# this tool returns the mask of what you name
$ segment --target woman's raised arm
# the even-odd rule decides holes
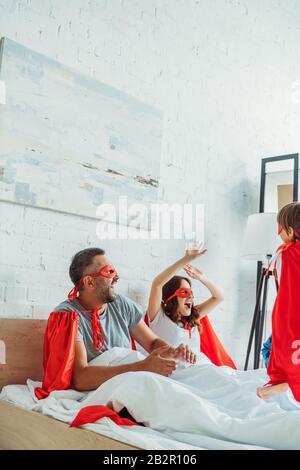
[[[224,300],[224,296],[223,291],[204,275],[202,271],[197,268],[188,264],[184,266],[185,272],[192,278],[198,280],[208,289],[211,294],[211,297],[202,303],[194,307],[200,314],[199,320],[204,317],[214,309],[218,304]]]
[[[202,247],[202,243],[196,243],[191,249],[187,249],[184,256],[178,260],[162,272],[155,277],[152,283],[150,292],[147,312],[150,322],[154,320],[160,308],[162,299],[162,290],[164,285],[181,269],[188,263],[195,259],[204,254],[207,250]]]

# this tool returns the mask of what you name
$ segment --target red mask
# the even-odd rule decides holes
[[[101,276],[109,278],[113,278],[118,275],[118,274],[115,268],[112,264],[110,264],[105,266],[104,266],[99,273],[93,274],[90,275],[94,277],[98,276]]]
[[[169,298],[164,301],[164,305],[165,304],[173,298],[176,297],[183,298],[187,298],[194,294],[191,288],[178,288]]]
[[[73,301],[77,298],[78,291],[80,286],[84,284],[83,279],[87,276],[94,277],[98,277],[100,276],[108,278],[113,278],[117,276],[118,276],[118,274],[115,268],[112,264],[110,264],[105,266],[97,273],[88,274],[82,278],[76,286],[70,291],[68,295],[68,299],[72,302]]]

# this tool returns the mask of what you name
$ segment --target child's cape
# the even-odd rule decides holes
[[[300,402],[300,241],[295,241],[283,245],[278,248],[277,253],[282,255],[282,262],[280,282],[279,288],[272,315],[272,342],[270,358],[267,371],[270,378],[269,384],[275,385],[280,383],[287,382],[296,400]]]
[[[38,399],[46,398],[53,390],[63,390],[71,388],[72,377],[75,355],[75,347],[77,338],[78,326],[78,312],[52,312],[48,320],[44,338],[44,358],[43,362],[44,368],[44,375],[42,384],[42,388],[35,388],[35,394]],[[216,366],[228,366],[236,369],[236,366],[222,345],[207,317],[204,317],[201,321],[202,328],[201,329],[201,350]],[[135,349],[134,341],[132,339],[132,347]]]

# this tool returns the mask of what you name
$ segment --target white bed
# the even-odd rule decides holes
[[[198,449],[200,448],[180,442],[168,437],[161,433],[146,427],[138,426],[130,426],[126,427],[118,426],[108,418],[102,418],[98,423],[85,425],[84,429],[130,445],[134,448],[151,449]],[[37,411],[37,408],[34,410],[36,403],[32,397],[32,391],[35,386],[40,386],[41,382],[35,382],[28,379],[28,385],[10,385],[4,387],[0,395],[0,399],[27,410]],[[69,424],[74,416],[73,412],[69,415],[58,412],[48,404],[47,406],[43,405],[43,414],[56,420],[62,421]]]
[[[35,358],[42,357],[42,331],[45,326],[38,323],[34,332],[29,320],[0,320],[6,334],[5,339],[7,345],[8,364],[0,366],[0,386],[4,385],[0,397],[0,448],[54,448],[67,449],[71,448],[126,449],[300,449],[300,405],[295,402],[289,391],[267,402],[260,400],[255,393],[257,386],[263,385],[268,379],[265,369],[253,371],[235,371],[227,367],[216,367],[211,364],[203,363],[187,367],[181,364],[170,378],[147,372],[133,372],[119,375],[106,382],[96,390],[87,393],[70,390],[53,392],[45,400],[36,400],[33,387],[40,385],[41,367],[36,368]],[[68,426],[81,408],[90,405],[107,405],[109,402],[118,413],[124,406],[134,418],[146,426],[118,426],[106,417],[82,429],[75,429]],[[93,360],[94,364],[114,365],[134,362],[142,357],[140,352],[115,347]]]
[[[146,426],[120,427],[105,417],[94,424],[87,424],[83,428],[140,448],[149,449],[300,449],[300,407],[289,392],[277,397],[268,402],[261,401],[255,394],[256,387],[267,381],[266,370],[246,371],[235,371],[227,367],[217,367],[202,362],[195,366],[180,365],[170,378],[147,372],[131,372],[114,377],[92,392],[80,392],[69,390],[53,392],[44,400],[35,400],[33,389],[41,383],[28,380],[26,386],[5,386],[1,394],[0,398],[26,408],[67,423],[71,422],[81,408],[91,405],[105,405],[112,403],[114,410],[119,412],[124,406],[136,420]],[[139,352],[121,348],[115,348],[92,360],[93,364],[104,365],[113,365],[133,362],[142,358]]]

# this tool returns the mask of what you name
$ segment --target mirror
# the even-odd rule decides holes
[[[298,200],[299,188],[299,154],[294,154],[290,155],[266,158],[262,160],[261,188],[260,207],[260,212],[273,212],[277,213],[282,207],[291,202]]]

